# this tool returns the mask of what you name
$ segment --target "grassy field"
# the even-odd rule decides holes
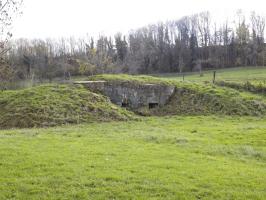
[[[234,89],[242,91],[246,91],[266,96],[266,67],[239,67],[237,68],[233,68],[214,70],[204,71],[201,73],[197,72],[189,73],[184,73],[184,81],[182,75],[173,73],[174,74],[167,74],[155,75],[164,79],[173,81],[180,81],[202,83],[207,83],[213,82],[213,72],[216,71],[216,76],[215,83],[216,85],[229,87]]]
[[[235,68],[225,69],[215,70],[216,71],[216,80],[219,81],[241,82],[251,81],[252,82],[262,82],[266,85],[266,67],[238,67],[240,68]],[[211,70],[207,71],[203,71],[202,75],[199,74],[201,73],[194,73],[186,75],[185,76],[185,81],[194,81],[198,82],[207,81],[212,81],[213,79],[213,72],[214,70]],[[178,75],[179,74],[163,74],[159,77],[166,78],[172,80],[183,80],[183,77]]]
[[[132,122],[93,123],[89,125],[69,126],[45,129],[0,130],[0,199],[127,199],[254,199],[264,199],[266,195],[266,118],[243,117],[239,118],[210,116],[186,117],[175,117],[158,118],[154,117]]]

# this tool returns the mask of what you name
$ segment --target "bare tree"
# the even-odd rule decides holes
[[[264,59],[265,53],[264,37],[265,31],[265,17],[260,15],[258,15],[254,12],[251,13],[251,17],[252,35],[253,39],[252,44],[252,58],[253,64],[257,65],[258,63],[264,66],[264,62],[265,58]]]
[[[252,13],[250,20],[246,19],[245,14],[239,11],[237,14],[235,25],[226,20],[224,23],[215,23],[208,12],[187,16],[180,19],[163,23],[152,24],[135,30],[131,30],[129,35],[116,34],[116,35],[109,37],[102,35],[96,38],[90,38],[89,36],[82,38],[63,38],[55,40],[16,40],[11,43],[12,48],[8,53],[8,59],[15,72],[17,77],[24,78],[30,78],[32,73],[35,78],[44,79],[58,77],[68,77],[78,75],[86,75],[98,73],[139,73],[182,72],[200,69],[205,69],[229,67],[233,67],[247,65],[253,66],[260,65],[264,65],[266,56],[264,39],[265,31],[265,17]]]
[[[4,59],[4,55],[6,54],[9,49],[6,45],[7,45],[8,40],[13,36],[9,30],[13,20],[13,17],[19,12],[19,8],[22,2],[22,0],[1,0],[0,3],[0,60],[0,87],[5,88],[5,84],[13,79],[15,74],[13,69],[6,63]]]
[[[19,9],[22,3],[22,0],[1,0],[0,3],[0,50],[0,56],[2,57],[8,50],[6,47],[7,42],[12,36],[12,34],[9,29],[12,23],[14,17],[19,11]]]

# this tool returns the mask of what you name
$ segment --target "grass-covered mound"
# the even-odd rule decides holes
[[[85,122],[119,120],[125,120],[133,118],[133,115],[129,112],[112,104],[109,99],[101,95],[93,93],[82,87],[66,85],[46,85],[15,91],[6,91],[0,92],[0,128],[10,128],[17,127],[21,128],[32,127],[39,127],[52,126],[64,124],[72,124]]]
[[[223,88],[218,86],[201,84],[197,84],[193,83],[185,84],[181,83],[177,84],[175,93],[170,100],[166,106],[149,111],[153,114],[163,115],[166,114],[179,114],[188,115],[195,114],[199,115],[214,114],[236,115],[240,115],[261,116],[266,115],[266,103],[265,99],[259,96],[246,92],[240,92],[236,90],[228,88]]]
[[[251,81],[241,82],[236,82],[220,81],[216,82],[217,85],[227,87],[233,88],[242,91],[246,91],[258,94],[266,95],[266,80],[262,81],[257,81],[249,82]]]
[[[266,99],[260,96],[246,92],[241,92],[234,89],[217,86],[210,83],[205,83],[185,82],[174,80],[170,80],[148,76],[133,76],[121,74],[119,75],[101,75],[93,76],[88,79],[93,80],[100,80],[132,83],[133,84],[142,84],[146,83],[161,84],[168,84],[175,85],[176,89],[174,94],[170,100],[167,105],[150,110],[146,108],[142,108],[138,110],[138,113],[146,115],[166,115],[170,114],[187,115],[202,114],[200,115],[213,114],[238,115],[257,115],[261,116],[266,114]]]
[[[134,84],[147,84],[145,83],[154,84],[164,84],[170,85],[168,84],[173,84],[173,81],[169,81],[165,79],[155,77],[146,75],[136,75],[118,74],[102,74],[100,75],[90,76],[88,80],[93,81],[97,81],[102,80],[100,81],[117,82],[126,82]]]

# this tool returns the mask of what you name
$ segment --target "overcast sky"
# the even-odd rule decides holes
[[[232,13],[239,9],[241,9],[247,12],[254,10],[260,13],[266,13],[266,0],[179,0],[24,0],[23,15],[16,19],[13,25],[13,32],[14,38],[26,37],[27,38],[45,38],[50,37],[52,38],[74,36],[78,37],[88,34],[94,36],[100,34],[111,35],[117,32],[127,33],[130,29],[134,29],[145,25],[162,21],[178,19],[183,16],[209,10],[214,17],[221,18],[232,18]]]

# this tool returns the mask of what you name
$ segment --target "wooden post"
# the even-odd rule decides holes
[[[183,73],[183,83],[185,79],[185,75]]]
[[[215,83],[216,75],[216,71],[214,71],[213,74],[213,83]]]

